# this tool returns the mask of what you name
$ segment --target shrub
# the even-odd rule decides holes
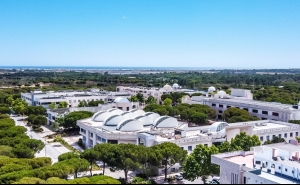
[[[0,119],[11,118],[6,114],[0,114]]]

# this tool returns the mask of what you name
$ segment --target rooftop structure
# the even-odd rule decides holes
[[[211,158],[212,163],[216,164],[220,166],[220,183],[223,184],[290,184],[300,184],[300,165],[299,161],[300,153],[300,149],[299,145],[297,141],[293,140],[293,142],[289,143],[280,143],[268,145],[264,145],[256,147],[251,148],[251,151],[246,152],[240,151],[226,153],[214,155]]]
[[[81,101],[86,101],[86,102],[102,100],[103,102],[108,103],[115,101],[120,101],[120,100],[124,101],[125,100],[121,98],[127,98],[131,96],[128,93],[124,92],[114,92],[102,91],[98,89],[92,89],[83,91],[77,90],[62,90],[54,92],[55,91],[49,91],[45,92],[39,91],[36,90],[29,93],[21,93],[21,98],[26,101],[29,105],[34,106],[42,106],[46,108],[49,108],[49,103],[50,105],[53,101],[54,102],[59,105],[59,102],[66,102],[68,103],[68,107],[77,107]],[[118,99],[116,98],[121,97]]]
[[[190,99],[183,99],[183,103],[196,104],[202,104],[207,105],[216,110],[218,115],[218,119],[222,119],[222,115],[225,110],[231,107],[235,107],[246,110],[252,115],[257,117],[263,120],[267,120],[267,119],[271,120],[284,121],[288,122],[290,120],[300,120],[300,109],[299,105],[292,105],[284,104],[273,102],[269,102],[257,101],[252,99],[253,96],[249,90],[236,89],[232,89],[232,94],[230,95],[226,94],[224,91],[220,91],[210,97],[204,96],[194,96]]]

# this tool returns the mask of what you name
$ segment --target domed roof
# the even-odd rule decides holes
[[[159,128],[173,128],[178,126],[178,122],[177,119],[174,118],[169,116],[162,116],[158,118],[154,121],[154,124],[153,122],[154,127]]]
[[[114,101],[114,103],[129,103],[130,101],[126,98],[121,97],[117,97]]]
[[[215,87],[212,86],[208,88],[208,92],[211,92],[216,91]]]
[[[125,120],[124,120],[117,125],[116,130],[125,132],[129,132],[138,131],[143,129],[143,123],[141,121],[134,119],[127,119]]]
[[[138,116],[137,116],[132,119],[135,119],[141,121],[143,124],[143,126],[149,126],[153,125],[153,120],[149,117],[142,115]]]
[[[103,125],[108,126],[116,126],[121,122],[126,119],[126,118],[120,115],[112,115],[108,117],[103,121]]]
[[[173,89],[170,85],[166,84],[163,88],[163,89],[168,91],[172,91]]]
[[[122,110],[115,108],[111,108],[113,109],[108,109],[107,112],[110,112],[116,114],[121,114],[124,112]]]
[[[132,109],[130,112],[137,116],[139,115],[143,115],[146,113],[142,110],[136,109]]]
[[[174,88],[179,88],[179,85],[176,83],[175,83],[171,86]]]
[[[119,115],[123,116],[127,118],[132,118],[137,116],[131,112],[127,111],[125,111]]]
[[[115,115],[115,113],[105,111],[101,111],[96,113],[95,113],[91,119],[93,121],[98,122],[102,122],[107,118],[113,115]]]
[[[153,121],[157,119],[159,116],[160,118],[160,115],[156,113],[152,112],[147,112],[143,115],[149,117],[153,120],[151,121]]]
[[[226,92],[222,90],[217,93],[217,94],[221,96],[227,95],[226,94]]]
[[[228,125],[228,123],[224,122],[217,122],[213,123],[210,127],[210,131],[213,132],[218,132],[224,129],[226,125],[227,127]]]

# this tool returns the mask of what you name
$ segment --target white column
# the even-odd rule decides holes
[[[97,138],[96,135],[97,137],[96,133],[93,133],[93,148],[97,143]]]
[[[89,147],[90,143],[90,131],[86,130],[86,146]]]

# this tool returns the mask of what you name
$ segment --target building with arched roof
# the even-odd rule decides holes
[[[153,121],[159,117],[160,117],[160,115],[156,113],[152,112],[147,112],[143,115],[149,117],[153,120],[151,121]]]
[[[142,115],[140,115],[135,117],[132,119],[140,120],[138,121],[142,122],[144,127],[151,126],[153,126],[153,121],[150,117]]]
[[[157,128],[173,128],[178,126],[178,122],[177,119],[169,116],[163,116],[159,117],[154,121],[153,126]]]
[[[117,125],[116,130],[125,132],[129,132],[138,131],[143,129],[143,123],[141,121],[134,119],[126,119],[122,121]]]
[[[146,114],[145,113],[145,111],[138,109],[134,109],[130,111],[132,113],[137,116],[142,115]]]

